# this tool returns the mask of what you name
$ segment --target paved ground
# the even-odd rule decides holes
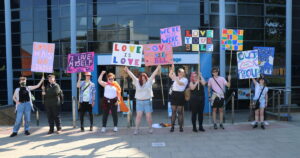
[[[146,127],[142,128],[142,132],[138,136],[133,135],[133,130],[126,127],[126,121],[120,117],[120,127],[119,132],[114,133],[110,127],[106,134],[100,133],[100,128],[96,127],[94,131],[79,132],[78,128],[74,128],[68,125],[70,118],[65,117],[65,125],[61,134],[46,135],[48,128],[44,119],[41,120],[41,127],[35,126],[33,120],[32,135],[26,137],[21,129],[17,137],[11,138],[8,137],[11,131],[11,127],[4,126],[0,127],[0,157],[4,158],[15,157],[111,157],[133,157],[174,158],[193,158],[197,157],[210,158],[217,158],[221,157],[232,158],[246,158],[250,157],[263,158],[282,158],[294,158],[299,157],[300,136],[299,131],[300,131],[299,114],[294,114],[294,121],[290,122],[279,122],[271,120],[269,125],[266,130],[259,129],[252,129],[248,122],[238,121],[234,124],[228,123],[225,124],[225,130],[213,130],[209,124],[205,123],[206,132],[198,133],[193,133],[190,124],[190,120],[187,112],[186,117],[186,123],[183,134],[176,128],[174,133],[170,133],[168,128],[155,129],[153,134],[148,134]],[[112,121],[110,117],[110,126]],[[242,121],[247,119],[238,119]],[[165,118],[164,115],[159,117]],[[206,118],[205,122],[209,122]],[[95,119],[100,121],[100,118]]]

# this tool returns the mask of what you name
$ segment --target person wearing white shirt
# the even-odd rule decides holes
[[[127,72],[132,79],[136,90],[135,92],[136,104],[136,109],[137,113],[136,118],[136,125],[134,133],[134,135],[137,135],[139,131],[139,128],[143,112],[145,112],[147,121],[149,126],[149,134],[153,133],[152,124],[152,114],[153,110],[152,105],[152,99],[153,95],[152,86],[154,82],[154,79],[156,75],[159,71],[161,67],[160,64],[148,79],[148,77],[146,73],[141,73],[138,78],[126,67],[125,68],[125,72]]]
[[[183,68],[178,69],[178,73],[177,77],[174,71],[174,64],[173,64],[169,74],[169,77],[174,81],[171,87],[171,102],[172,108],[171,127],[170,132],[174,132],[174,127],[177,113],[178,113],[178,117],[180,129],[180,132],[183,132],[183,124],[184,120],[183,116],[184,106],[186,102],[185,103],[185,99],[184,92],[186,88],[188,83],[188,79],[185,76],[185,72]]]

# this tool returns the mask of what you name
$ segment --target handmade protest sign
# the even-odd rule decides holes
[[[244,30],[228,29],[222,29],[222,41],[221,46],[222,50],[234,50],[239,51],[243,50],[243,40]]]
[[[144,61],[146,66],[159,65],[164,65],[173,64],[173,53],[172,46],[169,42],[168,44],[149,44],[143,45],[144,47]]]
[[[181,29],[181,27],[179,26],[174,26],[172,27],[164,28],[160,29],[161,44],[162,43],[171,43],[173,48],[174,47],[182,46]]]
[[[87,72],[92,72],[94,69],[94,52],[86,52],[84,53],[68,54],[68,62],[67,73]]]
[[[185,30],[185,41],[186,51],[197,51],[208,52],[212,52],[213,50],[213,30]]]
[[[248,50],[250,51],[245,51],[237,52],[238,71],[239,79],[257,78],[260,76],[260,72],[258,62],[258,51],[256,50]]]
[[[33,50],[31,67],[31,71],[34,72],[41,72],[52,73],[53,71],[54,53],[55,48],[55,44],[45,43],[37,42],[33,42]]]
[[[120,43],[113,43],[113,50],[112,54],[111,63],[113,65],[119,65],[132,66],[141,67],[142,59],[143,46],[141,45],[128,44]]]
[[[260,69],[260,73],[263,74],[268,75],[272,75],[274,62],[274,58],[275,48],[273,47],[254,47],[254,50],[258,50],[258,62]]]

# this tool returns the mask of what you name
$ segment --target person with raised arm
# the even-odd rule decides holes
[[[17,134],[20,128],[22,122],[23,114],[24,116],[25,123],[24,127],[25,131],[25,135],[30,135],[29,128],[30,130],[30,122],[31,114],[31,110],[35,110],[33,109],[32,96],[31,91],[32,91],[40,87],[42,84],[44,80],[44,76],[43,75],[40,81],[37,85],[33,86],[28,86],[26,85],[27,81],[27,78],[25,77],[20,77],[19,80],[20,87],[16,88],[16,89],[14,92],[13,99],[16,104],[16,118],[12,133],[10,136],[10,137],[14,137],[18,135]]]
[[[205,94],[204,93],[204,87],[206,84],[206,82],[202,75],[201,71],[199,75],[195,72],[192,72],[190,78],[190,82],[189,87],[191,91],[190,103],[192,115],[192,119],[191,117],[193,128],[193,132],[197,132],[196,123],[197,118],[198,116],[199,130],[200,131],[204,132],[205,131],[202,124],[203,124],[203,113],[205,104],[204,99]]]
[[[184,106],[186,103],[185,99],[184,92],[186,88],[188,83],[188,79],[185,76],[185,72],[183,68],[178,69],[177,74],[176,76],[174,68],[174,63],[171,68],[169,73],[169,77],[174,81],[171,87],[171,100],[172,110],[171,123],[171,127],[170,132],[174,132],[175,121],[176,119],[177,114],[178,114],[179,130],[181,132],[183,132],[184,114]]]
[[[136,112],[137,112],[135,125],[134,135],[137,135],[139,132],[139,128],[143,112],[145,112],[149,128],[149,134],[153,133],[152,122],[152,114],[153,110],[152,105],[152,99],[153,95],[152,86],[154,82],[155,77],[158,73],[161,68],[160,64],[155,70],[150,77],[149,79],[147,73],[140,73],[139,77],[137,78],[126,66],[125,68],[125,72],[127,72],[132,79],[136,90],[135,92],[136,104]]]

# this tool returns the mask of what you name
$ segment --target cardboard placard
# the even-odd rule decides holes
[[[144,47],[144,61],[146,66],[159,65],[164,65],[173,64],[173,53],[172,46],[169,42],[168,44],[149,44],[143,45]]]
[[[185,30],[185,41],[186,51],[194,51],[199,52],[197,51],[204,52],[212,52],[213,50],[213,30]]]
[[[237,52],[238,73],[239,79],[245,79],[254,78],[258,78],[260,75],[260,71],[258,63],[258,51],[256,50],[248,50],[250,51],[245,51]]]
[[[222,41],[221,46],[222,50],[229,50],[242,51],[243,49],[243,40],[244,30],[230,29],[222,29]]]
[[[260,67],[260,73],[263,74],[268,75],[272,75],[274,62],[274,58],[275,48],[273,47],[254,47],[254,50],[258,50],[258,63]]]
[[[143,46],[141,45],[130,44],[118,43],[113,43],[113,50],[112,54],[111,63],[113,65],[117,65],[132,66],[141,67],[142,62],[142,58]]]
[[[31,71],[34,72],[39,72],[52,73],[53,71],[54,56],[55,44],[48,43],[34,42],[33,43],[33,50],[31,67]]]
[[[161,43],[171,43],[173,48],[174,47],[182,46],[181,28],[180,26],[174,26],[172,27],[164,28],[160,29],[160,30]]]
[[[94,52],[86,52],[84,53],[68,54],[68,62],[67,73],[87,72],[91,72],[94,71]]]

